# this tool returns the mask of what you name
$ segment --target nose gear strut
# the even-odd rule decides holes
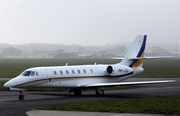
[[[24,95],[22,95],[23,91],[18,91],[20,92],[19,99],[20,100],[24,100]]]

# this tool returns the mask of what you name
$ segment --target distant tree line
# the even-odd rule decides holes
[[[0,53],[1,57],[12,56],[28,56],[32,55],[36,51],[57,51],[57,53],[59,49],[63,50],[63,54],[65,53],[70,54],[87,53],[94,53],[98,55],[96,56],[102,56],[106,57],[107,55],[112,56],[116,55],[117,56],[122,56],[127,52],[128,48],[129,47],[125,47],[131,45],[129,44],[117,44],[119,43],[113,44],[109,44],[102,46],[82,46],[74,44],[70,45],[56,44],[42,44],[38,43],[24,44],[16,45],[6,44],[2,44],[1,42],[0,47]],[[149,52],[156,54],[161,53],[168,53],[168,51],[162,47],[156,46],[151,46],[153,47],[149,47]]]
[[[20,49],[12,48],[14,47],[10,47],[2,49],[2,51],[1,55],[6,56],[18,56],[23,54],[23,53]]]

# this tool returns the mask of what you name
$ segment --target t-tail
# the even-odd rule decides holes
[[[143,64],[144,54],[146,43],[146,41],[147,35],[139,36],[141,35],[137,36],[127,52],[123,59],[120,63],[121,65],[125,65],[130,67],[133,68],[134,71],[138,71],[138,69],[141,73],[144,69],[142,68]]]

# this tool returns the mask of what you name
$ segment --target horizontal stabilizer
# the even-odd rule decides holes
[[[137,57],[133,58],[133,57],[128,58],[129,60],[133,60],[144,59],[156,59],[169,58],[173,58],[175,56],[161,56],[157,57]]]
[[[175,80],[165,80],[161,81],[149,81],[135,82],[126,82],[112,83],[105,83],[91,84],[79,85],[79,87],[101,87],[114,86],[118,86],[129,85],[133,85],[148,84],[155,84],[164,83],[168,83],[175,82]]]
[[[114,57],[112,58],[110,59],[119,59],[123,60],[123,57]]]

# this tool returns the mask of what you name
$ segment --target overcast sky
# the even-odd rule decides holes
[[[148,38],[147,42],[156,43],[175,43],[175,38],[178,38],[180,42],[180,0],[0,0],[0,43],[18,44],[31,43],[45,43],[68,44],[91,45],[103,45],[115,43],[128,42],[132,42],[136,36],[140,34],[142,35],[147,34]]]

